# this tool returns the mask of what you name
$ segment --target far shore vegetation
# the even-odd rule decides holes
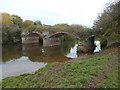
[[[118,3],[110,3],[110,4],[106,6],[106,8],[103,12],[99,14],[97,19],[94,21],[93,28],[89,28],[83,25],[75,24],[69,25],[66,23],[61,23],[54,25],[48,25],[42,24],[41,20],[37,20],[34,22],[30,20],[27,20],[23,21],[23,20],[20,16],[16,15],[11,15],[7,13],[1,13],[2,19],[0,21],[2,21],[2,40],[3,38],[2,43],[3,45],[12,44],[22,43],[21,42],[21,34],[22,32],[26,33],[35,31],[38,32],[43,33],[41,32],[47,31],[51,33],[56,32],[60,32],[64,31],[67,32],[76,33],[77,37],[78,37],[82,40],[83,40],[89,36],[91,35],[95,35],[101,42],[103,48],[106,45],[107,41],[115,40],[120,37],[119,31],[118,31],[120,27],[120,14],[119,10],[120,6],[120,2],[116,2]]]

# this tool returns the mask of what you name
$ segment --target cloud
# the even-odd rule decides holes
[[[103,9],[106,2],[109,2],[109,0],[1,0],[0,3],[0,8],[2,12],[6,12],[12,14],[16,14],[20,16],[25,20],[25,19],[29,19],[34,21],[38,19],[42,21],[43,23],[47,24],[51,24],[51,25],[59,23],[66,23],[70,24],[74,23],[79,24],[83,24],[87,26],[92,26],[93,22],[97,17],[97,14]]]

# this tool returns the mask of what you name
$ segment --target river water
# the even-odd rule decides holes
[[[20,74],[33,72],[43,67],[48,63],[53,62],[61,62],[71,60],[72,58],[76,58],[77,56],[77,44],[74,43],[76,42],[64,42],[60,45],[51,47],[43,47],[43,46],[38,44],[24,45],[7,46],[3,46],[2,53],[2,62],[0,63],[0,67],[2,64],[2,78],[5,78],[6,77],[20,75]]]
[[[7,46],[3,46],[2,51],[2,62],[0,62],[0,66],[2,66],[2,78],[13,76],[16,76],[21,74],[34,72],[39,69],[43,67],[48,63],[55,62],[62,62],[71,60],[72,58],[76,58],[78,57],[77,50],[77,46],[79,45],[75,43],[77,42],[64,42],[60,45],[59,45],[51,47],[43,47],[43,46],[38,44],[24,45]],[[98,52],[100,48],[97,47],[94,52]],[[99,42],[97,42],[98,45],[96,46],[99,46]]]

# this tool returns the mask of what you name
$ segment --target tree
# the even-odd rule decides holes
[[[21,41],[21,29],[17,26],[19,25],[11,24],[7,25],[9,24],[3,24],[2,29],[2,44],[13,44]]]
[[[20,28],[22,25],[22,23],[23,21],[20,16],[16,15],[11,15],[11,18],[13,22],[13,24],[17,24]]]
[[[117,1],[119,2],[109,4],[109,6],[107,6],[105,10],[98,16],[98,18],[94,23],[93,27],[94,33],[95,33],[97,37],[99,37],[101,44],[102,48],[103,47],[107,46],[105,45],[109,46],[113,44],[116,45],[114,44],[119,44],[118,39],[119,37],[120,39],[120,1]]]
[[[56,24],[53,26],[70,26],[66,23],[62,23],[60,24]]]
[[[109,4],[109,6],[107,6],[107,8],[102,12],[104,13],[101,13],[98,17],[98,18],[94,23],[93,28],[96,32],[96,34],[103,35],[109,37],[119,37],[118,32],[118,31],[120,27],[120,23],[119,25],[120,19],[120,1],[118,2],[113,4]]]
[[[38,20],[34,22],[34,25],[38,25],[42,26],[42,22],[39,20]]]
[[[0,13],[2,17],[1,21],[2,19],[2,23],[7,24],[13,24],[13,22],[12,22],[10,14],[6,13]]]
[[[22,27],[25,28],[26,28],[31,25],[34,25],[34,22],[30,20],[25,20],[23,23]]]

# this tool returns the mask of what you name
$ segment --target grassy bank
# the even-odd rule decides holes
[[[114,88],[119,87],[118,83],[119,83],[118,75],[119,71],[118,66],[119,68],[120,65],[119,63],[119,67],[117,64],[116,66],[116,70],[115,70],[111,73],[107,75],[106,80],[105,78],[99,86],[99,88]]]
[[[19,76],[11,77],[10,77],[3,79],[2,83],[2,87],[5,88],[81,88],[88,83],[96,76],[100,73],[102,69],[102,64],[103,66],[105,61],[109,61],[110,59],[113,55],[114,54],[110,53],[109,54],[99,57],[95,55],[93,57],[89,59],[85,59],[72,62],[57,63],[53,63],[49,64],[45,67],[37,71],[33,74],[24,74]],[[107,78],[106,80],[101,83],[100,88],[106,86],[106,84],[110,87],[115,87],[115,88],[119,87],[117,85],[118,83],[116,79],[118,77],[117,75],[117,71],[115,71],[114,73],[113,71],[112,77],[116,78],[111,80],[115,83],[110,83],[110,86],[109,86],[108,82],[110,81],[107,81],[112,79]],[[109,77],[111,77],[110,75]]]

